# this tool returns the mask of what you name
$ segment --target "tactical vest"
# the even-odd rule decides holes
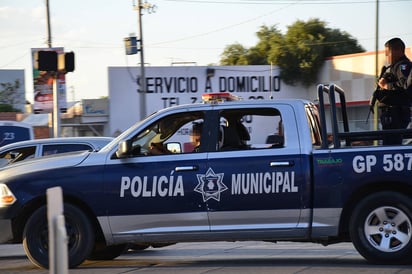
[[[387,79],[392,88],[388,90],[380,90],[378,100],[381,104],[388,106],[407,106],[411,105],[412,99],[412,87],[410,82],[408,86],[408,77],[412,77],[412,62],[404,55],[398,62],[388,68],[387,73],[389,79]]]

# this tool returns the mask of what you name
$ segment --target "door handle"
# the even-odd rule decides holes
[[[270,162],[270,167],[289,167],[294,166],[294,161],[278,161],[274,162]]]
[[[177,172],[190,171],[198,170],[198,167],[196,166],[183,166],[179,167],[175,167],[175,171]]]

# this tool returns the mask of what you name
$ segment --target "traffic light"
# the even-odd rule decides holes
[[[58,64],[57,66],[58,61],[57,52],[55,51],[39,51],[34,53],[34,68],[41,71],[57,71],[57,70]]]
[[[68,52],[60,54],[59,55],[58,66],[58,70],[60,71],[69,72],[73,72],[75,68],[74,53],[72,52]]]
[[[134,37],[126,37],[128,38],[124,38],[125,45],[126,55],[133,55],[138,53],[139,49],[137,48],[137,44],[138,40],[139,42],[141,41],[136,39],[138,38]]]

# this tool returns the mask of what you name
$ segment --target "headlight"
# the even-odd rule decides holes
[[[5,184],[0,184],[0,207],[3,207],[8,206],[13,204],[16,200],[15,196],[13,194]]]

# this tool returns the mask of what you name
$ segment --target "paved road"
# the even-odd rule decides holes
[[[219,242],[217,243],[183,243],[161,248],[150,248],[143,251],[130,251],[112,261],[87,261],[75,269],[70,269],[69,273],[83,274],[90,273],[108,274],[125,273],[153,273],[206,274],[223,273],[227,274],[236,273],[275,273],[286,274],[297,273],[301,274],[312,273],[328,274],[332,273],[353,274],[357,273],[376,274],[396,273],[401,274],[412,274],[412,265],[389,266],[371,265],[364,260],[349,243],[333,245],[326,247],[315,244],[292,243],[286,242],[276,244],[261,242],[239,242],[233,243]],[[0,274],[17,273],[50,273],[46,270],[39,269],[32,265],[25,255],[21,245],[0,245]]]

